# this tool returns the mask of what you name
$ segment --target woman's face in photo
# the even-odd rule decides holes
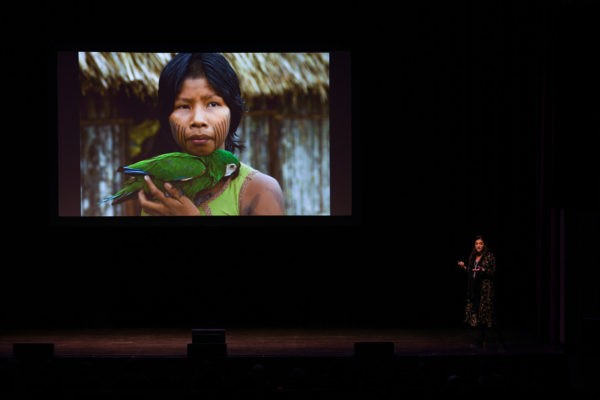
[[[219,96],[204,77],[200,78],[188,78],[184,80],[180,93],[176,96],[173,110],[169,118],[173,137],[182,150],[192,155],[201,156],[209,155],[217,149],[223,149],[229,129],[231,112],[223,98]]]

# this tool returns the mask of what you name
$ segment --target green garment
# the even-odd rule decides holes
[[[223,188],[213,197],[202,203],[198,206],[201,215],[224,216],[240,215],[240,196],[249,182],[257,171],[242,162],[240,168],[240,172],[236,178],[227,180]]]

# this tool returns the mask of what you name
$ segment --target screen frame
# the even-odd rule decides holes
[[[224,217],[212,216],[200,222],[196,219],[187,217],[89,217],[80,215],[80,161],[79,99],[80,95],[78,53],[81,49],[74,50],[57,48],[49,52],[49,102],[54,99],[54,107],[49,107],[50,124],[49,128],[49,160],[55,160],[57,174],[50,174],[50,186],[48,216],[50,226],[72,226],[96,224],[103,226],[195,226],[199,225],[218,226],[285,226],[289,225],[310,226],[344,226],[360,224],[359,174],[358,157],[355,145],[358,141],[358,133],[354,122],[356,109],[353,95],[352,62],[352,51],[322,50],[330,54],[330,215],[320,216],[287,215],[283,216],[247,216]]]

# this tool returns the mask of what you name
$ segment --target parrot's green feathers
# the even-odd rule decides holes
[[[130,199],[140,190],[149,193],[149,188],[143,177],[147,174],[159,190],[164,191],[164,183],[169,182],[184,193],[184,195],[193,200],[198,192],[214,187],[222,178],[231,176],[239,170],[240,162],[238,158],[229,151],[219,149],[206,156],[196,156],[180,152],[167,153],[119,168],[118,171],[124,173],[128,178],[124,183],[123,188],[113,195],[103,199],[100,203],[106,203],[110,201],[114,205]]]

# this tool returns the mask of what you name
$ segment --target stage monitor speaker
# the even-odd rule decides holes
[[[54,357],[54,343],[13,343],[13,356],[18,359],[29,360],[38,360],[49,359]]]
[[[354,353],[355,357],[362,358],[382,358],[393,357],[394,353],[394,342],[354,342]]]
[[[225,329],[217,328],[211,328],[209,329],[192,329],[192,343],[187,344],[187,356],[195,358],[212,358],[225,357],[227,354],[227,346],[225,338]]]
[[[194,358],[212,358],[225,357],[227,354],[227,345],[224,343],[187,343],[187,356]]]

